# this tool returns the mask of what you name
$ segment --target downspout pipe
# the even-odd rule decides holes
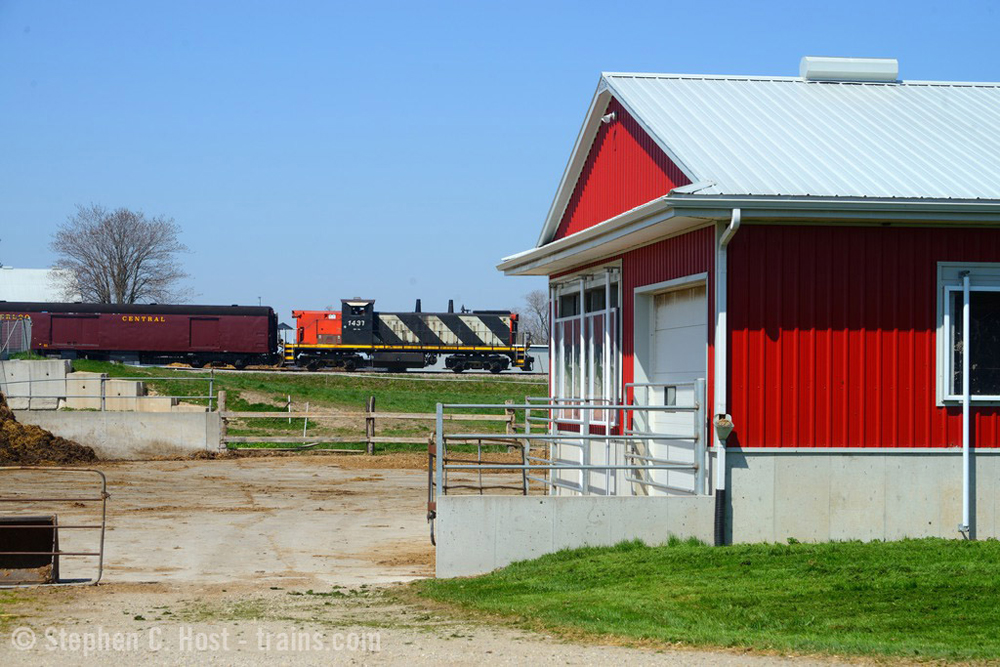
[[[728,333],[727,316],[727,247],[741,226],[741,209],[733,208],[728,226],[719,235],[716,263],[715,287],[716,295],[716,326],[714,338],[715,359],[714,364],[714,386],[713,390],[716,416],[713,422],[729,419],[727,412],[728,362],[727,337]],[[726,456],[725,441],[719,437],[719,433],[713,429],[715,433],[717,457],[716,462],[715,489],[716,501],[714,527],[714,542],[717,547],[725,544],[726,512],[727,503],[726,494]]]
[[[971,395],[970,374],[971,339],[970,322],[970,272],[965,271],[961,272],[963,293],[962,328],[963,335],[962,352],[962,452],[963,478],[962,523],[958,530],[967,538],[971,538],[970,528],[971,522],[971,467],[970,414]]]

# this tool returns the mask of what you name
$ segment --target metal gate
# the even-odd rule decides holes
[[[81,468],[37,467],[0,467],[0,589],[41,584],[68,585],[97,584],[103,575],[107,501],[109,497],[105,475],[98,470]]]

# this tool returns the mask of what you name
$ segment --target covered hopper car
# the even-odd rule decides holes
[[[413,312],[375,312],[373,299],[342,299],[342,311],[293,311],[296,322],[296,342],[285,347],[285,363],[314,370],[324,367],[341,367],[350,371],[364,364],[396,370],[432,366],[444,354],[446,367],[456,372],[472,369],[483,369],[498,373],[511,367],[532,371],[532,359],[527,353],[529,340],[518,332],[518,315],[509,311],[476,311],[455,313],[450,305],[447,313],[425,313],[417,306]]]
[[[26,303],[0,302],[0,319],[31,319],[31,350],[42,355],[69,358],[119,359],[150,363],[183,362],[198,367],[214,363],[231,364],[239,369],[251,364],[273,364],[280,360],[278,345],[278,324],[275,312],[268,307],[51,303]]]

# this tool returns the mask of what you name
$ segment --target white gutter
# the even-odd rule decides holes
[[[727,338],[728,327],[727,320],[727,247],[740,227],[742,216],[741,208],[732,209],[730,224],[722,231],[719,237],[716,261],[715,292],[716,302],[716,326],[714,340],[715,359],[714,364],[714,387],[713,391],[716,417],[723,417],[727,415],[727,397],[728,377],[727,371],[728,361]],[[716,437],[717,457],[715,489],[726,489],[725,444]]]
[[[716,317],[714,337],[714,380],[713,387],[715,415],[712,421],[716,452],[715,485],[714,545],[719,546],[726,544],[727,503],[726,480],[727,467],[725,441],[732,429],[732,423],[727,412],[728,353],[727,348],[727,247],[740,227],[742,216],[741,208],[732,208],[729,225],[718,234],[715,280],[715,305]]]
[[[963,476],[962,521],[959,531],[969,537],[971,520],[970,515],[971,498],[970,469],[971,458],[970,453],[970,404],[971,400],[970,371],[971,336],[970,325],[970,271],[962,271],[961,276],[963,281],[962,342],[962,454]]]

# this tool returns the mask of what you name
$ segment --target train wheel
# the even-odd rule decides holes
[[[456,373],[460,373],[464,371],[465,367],[463,363],[461,362],[456,362],[452,368],[452,371]]]
[[[343,364],[345,371],[350,372],[356,370],[356,363],[354,359],[346,359]]]
[[[489,369],[492,374],[499,374],[503,370],[501,362],[494,362],[489,365]]]
[[[306,370],[313,372],[317,371],[320,367],[320,363],[314,360],[310,361],[306,364]]]
[[[205,363],[202,359],[194,359],[189,362],[189,364],[192,368],[199,369],[204,367]]]
[[[246,368],[247,364],[246,360],[241,358],[242,359],[236,359],[233,363],[234,368],[237,370],[242,370]]]

